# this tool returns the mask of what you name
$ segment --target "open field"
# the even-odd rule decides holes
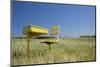
[[[12,45],[11,43],[12,50],[11,48],[12,52],[11,50],[12,54],[12,65],[19,65],[34,64],[39,64],[54,63],[67,62],[71,62],[86,61],[95,61],[96,59],[96,54],[95,56],[96,52],[95,54],[96,50],[95,52],[96,49],[95,38],[60,38],[60,43],[58,44],[52,44],[50,51],[48,48],[48,45],[41,43],[39,42],[43,40],[44,39],[32,39],[30,47],[30,51],[27,56],[27,50],[26,52],[27,46],[26,39],[12,39]]]

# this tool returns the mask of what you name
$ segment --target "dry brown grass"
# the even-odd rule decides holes
[[[60,42],[59,44],[54,44],[50,47],[53,49],[49,50],[48,47],[48,45],[42,44],[40,43],[41,39],[37,40],[38,39],[33,39],[30,46],[31,46],[30,48],[31,50],[27,56],[26,47],[27,49],[26,44],[26,40],[24,39],[12,39],[12,65],[20,65],[35,64],[41,64],[54,63],[67,62],[71,62],[86,61],[92,61],[96,60],[95,49],[96,51],[95,38],[62,38],[61,37]]]

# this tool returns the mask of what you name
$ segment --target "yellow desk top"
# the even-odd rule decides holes
[[[48,34],[49,33],[48,29],[37,26],[33,25],[29,25],[31,26],[24,27],[24,32],[23,30],[24,34],[35,35]]]

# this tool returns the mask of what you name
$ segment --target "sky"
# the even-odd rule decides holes
[[[52,26],[60,25],[60,37],[77,37],[87,35],[94,35],[95,33],[95,25],[96,21],[95,16],[95,8],[97,7],[93,6],[86,6],[86,5],[84,6],[80,5],[64,4],[55,4],[36,2],[27,2],[13,1],[12,6],[12,15],[11,32],[12,36],[23,36],[23,27],[27,25],[35,25],[43,27],[49,29],[51,29]]]

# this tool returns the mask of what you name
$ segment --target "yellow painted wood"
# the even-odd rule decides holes
[[[33,35],[34,36],[35,35],[48,34],[49,33],[48,29],[37,26],[33,25],[25,27],[24,28],[24,34]]]
[[[48,34],[48,30],[40,28],[32,27],[30,27],[30,31],[34,33],[46,34]]]
[[[30,26],[28,26],[24,27],[23,32],[27,37],[27,54],[29,58],[30,54],[29,56],[30,49],[30,45],[31,37],[34,36],[38,36],[44,34],[48,34],[49,32],[47,31],[49,30],[38,26],[32,25]]]

